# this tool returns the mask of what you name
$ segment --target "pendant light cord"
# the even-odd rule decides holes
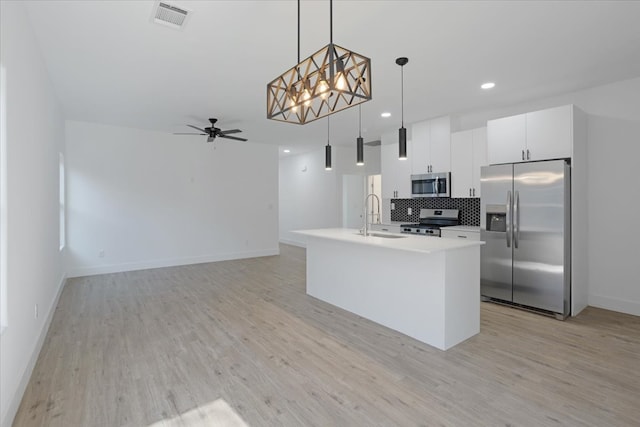
[[[332,27],[333,29],[332,20],[332,15],[333,17],[332,10],[332,0],[330,0],[330,43],[332,46],[333,42],[333,36]]]
[[[330,116],[327,116],[327,144],[329,147],[330,143]]]
[[[298,44],[297,45],[297,64],[301,63],[300,62],[300,0],[298,0],[298,4],[297,15],[298,24],[297,31],[298,29],[297,40]]]
[[[404,98],[403,100],[404,95],[403,80],[404,80],[403,75],[403,70],[404,66],[401,66],[401,117],[402,127],[404,127]]]
[[[361,137],[361,104],[357,106],[359,106],[359,137]]]

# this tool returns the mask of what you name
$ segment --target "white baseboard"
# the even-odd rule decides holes
[[[589,294],[589,305],[595,307],[606,309],[614,311],[633,315],[640,316],[640,301],[630,301],[599,295]]]
[[[220,254],[191,257],[156,260],[151,260],[136,262],[84,267],[69,268],[67,276],[70,278],[130,271],[195,264],[257,257],[279,255],[279,248],[252,251]]]
[[[301,241],[297,241],[288,239],[280,238],[280,243],[291,245],[303,248],[306,248],[306,243]]]
[[[61,295],[63,289],[66,283],[67,276],[63,274],[58,285],[58,289],[55,297],[48,311],[46,318],[28,362],[23,373],[17,388],[8,407],[5,417],[0,424],[3,427],[8,427],[12,424],[30,379],[46,337]]]

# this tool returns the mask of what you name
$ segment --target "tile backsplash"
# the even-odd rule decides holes
[[[390,211],[392,221],[397,221],[411,223],[417,223],[419,220],[419,213],[421,208],[434,209],[458,209],[460,212],[460,221],[461,225],[480,226],[480,198],[413,198],[411,199],[392,199],[390,200],[396,207]],[[408,208],[411,208],[412,213],[408,216]]]

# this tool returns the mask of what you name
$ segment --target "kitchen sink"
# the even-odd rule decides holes
[[[368,237],[369,236],[384,238],[396,239],[399,238],[406,238],[407,236],[400,235],[396,234],[388,234],[372,233],[368,233]],[[356,233],[359,235],[365,237],[360,233]]]

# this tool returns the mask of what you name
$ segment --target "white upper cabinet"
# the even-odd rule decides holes
[[[412,125],[411,133],[412,137],[412,156],[410,156],[412,173],[415,174],[428,174],[429,166],[428,160],[430,156],[430,121],[422,121],[424,122],[419,122]]]
[[[412,124],[412,133],[413,153],[411,159],[412,174],[419,174],[443,172],[447,172],[451,170],[450,138],[450,116],[445,116]]]
[[[536,160],[566,158],[571,158],[572,140],[572,105],[558,107],[529,113],[526,114],[527,122],[527,147],[529,160]]]
[[[472,197],[472,170],[473,166],[472,131],[467,131],[456,132],[451,134],[451,197]]]
[[[481,195],[480,189],[481,167],[488,165],[487,129],[486,126],[472,130],[473,144],[472,143],[473,151],[472,180],[472,191],[473,197],[480,197]]]
[[[572,150],[573,108],[572,104],[549,109],[488,121],[487,125],[488,147],[488,160],[490,164],[508,163],[565,158],[570,158]]]
[[[382,198],[411,198],[411,163],[410,159],[412,155],[412,143],[409,139],[407,142],[407,155],[409,159],[399,160],[399,154],[398,137],[397,133],[390,133],[382,136],[381,155],[382,193]]]
[[[445,116],[430,120],[430,154],[429,163],[431,166],[431,172],[439,173],[440,172],[447,172],[451,171],[451,165],[450,142],[451,135],[450,116]]]
[[[519,115],[487,121],[487,134],[488,156],[489,164],[509,163],[522,161],[521,156],[521,152],[526,148],[526,114]]]
[[[466,131],[451,133],[451,168],[452,178],[451,197],[459,197],[463,198],[474,197],[480,197],[480,167],[487,164],[487,150],[486,127]]]

